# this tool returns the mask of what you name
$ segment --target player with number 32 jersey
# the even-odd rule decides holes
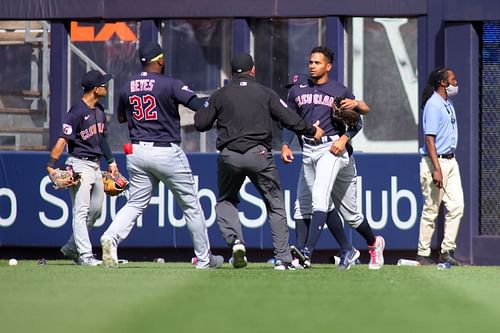
[[[118,213],[110,226],[101,238],[104,264],[108,267],[116,267],[118,262],[117,255],[117,245],[126,238],[139,217],[150,202],[153,193],[158,187],[161,180],[173,193],[179,205],[183,210],[186,223],[192,238],[197,262],[196,267],[200,269],[221,267],[224,259],[211,254],[206,225],[197,194],[198,190],[187,158],[181,147],[180,118],[178,107],[180,103],[194,110],[198,110],[204,101],[196,96],[182,81],[163,75],[165,67],[164,52],[156,42],[146,42],[140,46],[139,53],[144,71],[131,77],[122,89],[117,113],[119,122],[128,124],[131,144],[126,145],[127,165],[130,181],[130,193],[127,203]]]
[[[122,89],[118,110],[118,117],[126,116],[130,133],[131,141],[181,142],[180,129],[180,116],[178,110],[178,104],[187,105],[192,98],[196,96],[182,81],[158,73],[150,72],[141,72],[131,78]]]

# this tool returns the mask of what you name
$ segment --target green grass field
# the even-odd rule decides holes
[[[366,265],[354,266],[350,271],[340,271],[329,265],[315,265],[311,270],[289,271],[274,271],[271,266],[263,263],[250,263],[246,269],[234,270],[228,263],[220,270],[197,271],[190,264],[172,263],[163,264],[139,262],[132,262],[114,270],[101,267],[79,267],[68,261],[50,261],[44,266],[38,266],[35,261],[20,261],[17,266],[9,266],[5,259],[0,264],[0,332],[70,332],[74,333],[185,332],[403,332],[498,332],[500,324],[500,267],[461,267],[438,271],[435,267],[402,267],[387,265],[380,271],[369,271]]]

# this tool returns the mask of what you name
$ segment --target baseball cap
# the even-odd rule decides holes
[[[139,54],[140,60],[142,63],[146,63],[160,59],[163,55],[163,51],[161,47],[157,42],[150,41],[148,42],[142,43],[139,48]]]
[[[297,83],[301,82],[305,82],[308,80],[309,76],[310,75],[302,74],[293,74],[289,83],[284,86],[288,89],[290,88]]]
[[[100,71],[96,70],[92,70],[88,72],[84,75],[84,76],[81,83],[83,88],[86,90],[96,87],[104,85],[113,78],[111,74],[102,74]]]
[[[234,73],[240,73],[250,71],[254,65],[254,63],[253,59],[251,55],[247,53],[242,53],[235,55],[231,61],[232,71]]]

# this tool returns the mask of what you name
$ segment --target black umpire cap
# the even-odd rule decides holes
[[[140,60],[143,64],[158,60],[162,58],[164,53],[161,47],[158,43],[153,41],[149,41],[149,42],[142,43],[139,48],[139,52]]]
[[[81,83],[84,90],[87,90],[92,89],[95,87],[103,86],[107,84],[107,82],[111,80],[112,76],[111,74],[102,74],[100,71],[96,70],[92,70],[88,72],[84,75],[84,76]]]
[[[242,53],[235,55],[231,61],[232,71],[234,73],[241,73],[250,71],[253,67],[254,63],[253,59],[251,55],[247,53]]]
[[[288,89],[290,88],[297,83],[306,82],[308,81],[309,75],[303,74],[293,74],[289,83],[284,86]]]

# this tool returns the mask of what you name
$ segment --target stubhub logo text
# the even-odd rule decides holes
[[[399,230],[408,230],[414,227],[419,216],[418,211],[417,198],[420,194],[400,186],[398,176],[390,176],[386,181],[383,189],[375,191],[363,188],[363,177],[359,176],[357,181],[358,203],[371,226],[377,230],[383,229],[391,224]],[[42,207],[47,207],[36,211],[38,221],[47,228],[59,228],[67,223],[71,223],[70,218],[71,207],[68,192],[48,190],[52,185],[47,175],[40,180],[38,191],[43,203]],[[154,222],[148,219],[148,223],[155,223],[159,227],[165,227],[165,223],[169,223],[175,227],[184,227],[186,223],[181,210],[175,202],[174,195],[160,182],[157,192],[152,198],[146,211],[156,217]],[[267,214],[264,202],[248,179],[246,179],[240,191],[241,201],[239,207],[240,211],[239,216],[242,225],[248,228],[260,228],[267,222]],[[0,227],[7,228],[15,224],[20,207],[18,198],[14,189],[3,187],[0,191],[0,202],[3,208],[0,212]],[[198,197],[205,213],[207,228],[216,223],[215,208],[217,201],[216,188],[198,188],[198,176],[194,176],[198,189]],[[122,197],[105,197],[102,214],[95,227],[103,225],[108,217],[112,220],[118,211],[124,204],[126,199]],[[295,190],[285,189],[284,195],[288,224],[292,229],[296,226],[292,218],[294,204]],[[136,223],[139,228],[144,224],[141,216]]]

